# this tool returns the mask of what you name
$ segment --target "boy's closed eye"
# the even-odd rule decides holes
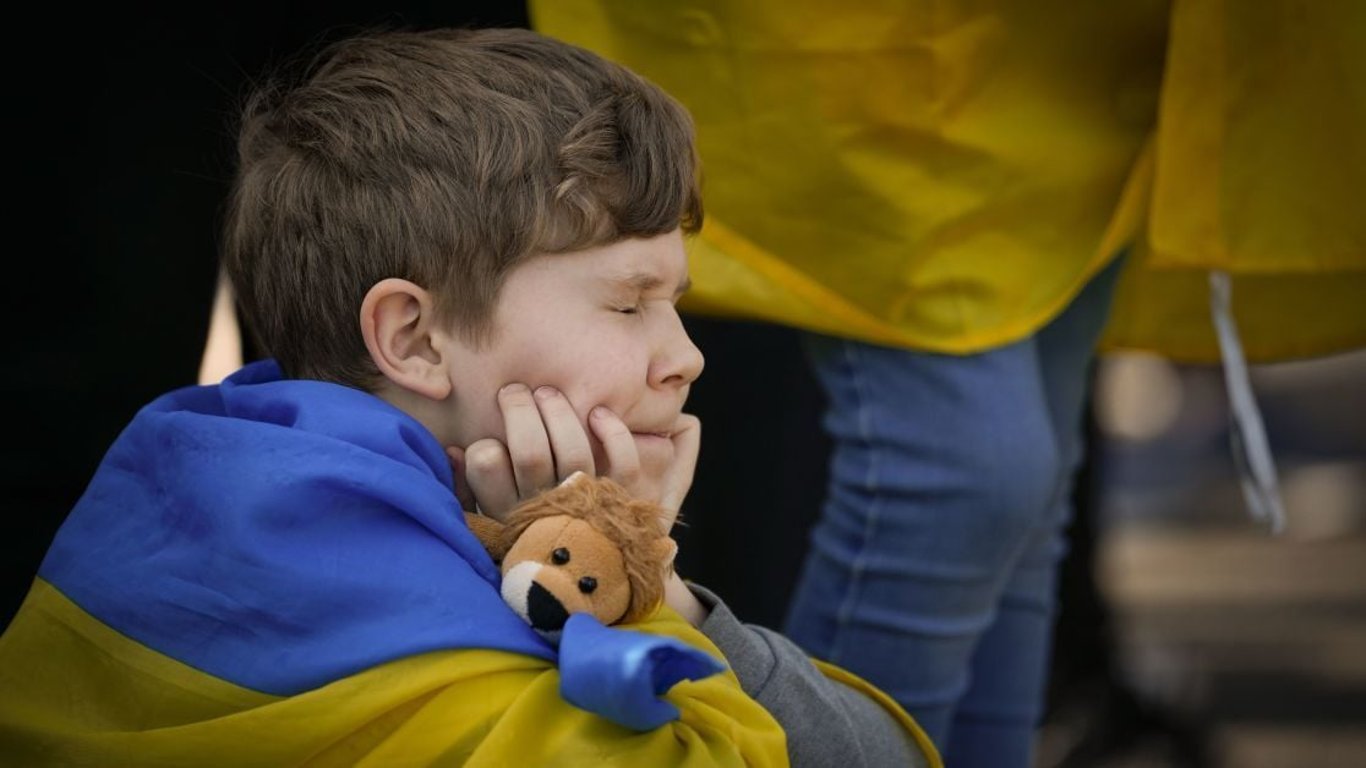
[[[636,273],[612,281],[617,290],[616,294],[617,298],[612,302],[611,307],[614,312],[631,315],[639,314],[645,309],[648,302],[655,300],[664,300],[675,305],[684,293],[691,288],[691,279],[686,275],[672,292],[665,291],[665,283],[659,276],[646,273]]]

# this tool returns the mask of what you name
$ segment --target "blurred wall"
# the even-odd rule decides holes
[[[7,30],[28,44],[5,46],[12,166],[19,174],[8,183],[12,209],[7,263],[18,266],[10,280],[9,345],[2,385],[10,415],[3,457],[0,578],[0,626],[8,625],[57,527],[79,497],[105,450],[140,406],[166,390],[196,383],[214,289],[219,206],[226,192],[232,157],[231,122],[248,77],[308,42],[372,24],[415,26],[473,24],[526,26],[522,2],[383,3],[343,1],[298,8],[278,4],[192,3],[146,8],[115,4],[24,3],[8,10]]]

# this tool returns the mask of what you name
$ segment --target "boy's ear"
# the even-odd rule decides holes
[[[430,293],[412,282],[397,278],[387,278],[371,287],[363,300],[360,313],[361,330],[365,344],[373,362],[381,373],[397,386],[434,400],[442,400],[449,396],[452,387],[438,338],[444,332],[437,322],[434,302]]]

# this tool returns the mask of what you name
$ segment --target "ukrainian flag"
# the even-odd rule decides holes
[[[321,382],[285,380],[269,360],[243,369],[220,386],[187,388],[145,406],[111,448],[82,499],[61,528],[20,611],[0,640],[0,763],[5,765],[200,766],[600,765],[617,766],[787,765],[783,732],[771,716],[743,692],[730,671],[672,685],[666,697],[678,716],[659,727],[642,731],[568,703],[561,692],[571,673],[563,658],[501,602],[496,568],[462,520],[443,450],[422,426],[386,403],[360,391]],[[666,608],[618,639],[653,636],[722,657],[707,639]],[[628,697],[633,672],[596,670],[578,684]]]

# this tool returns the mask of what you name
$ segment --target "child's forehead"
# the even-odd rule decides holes
[[[600,291],[604,289],[638,292],[665,292],[677,297],[691,287],[686,251],[668,236],[645,240],[629,240],[576,252],[542,255],[534,258],[522,267],[538,274],[535,279],[558,292]]]

